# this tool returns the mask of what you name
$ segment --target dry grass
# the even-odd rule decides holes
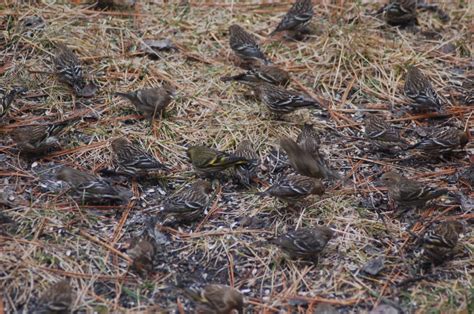
[[[412,163],[407,156],[389,156],[371,153],[361,137],[361,110],[382,111],[399,126],[410,140],[416,140],[415,130],[434,124],[454,124],[469,129],[472,125],[472,108],[462,102],[462,83],[472,74],[472,10],[461,0],[443,6],[452,19],[444,25],[430,12],[421,12],[421,30],[435,31],[437,36],[385,27],[383,22],[367,14],[381,4],[356,4],[350,1],[331,1],[343,4],[316,4],[313,25],[317,35],[305,42],[289,42],[265,37],[289,5],[288,1],[273,5],[235,4],[193,4],[188,7],[144,1],[133,11],[95,11],[88,7],[66,4],[6,5],[0,14],[3,26],[13,22],[13,28],[3,33],[8,43],[1,42],[0,86],[28,86],[27,96],[18,99],[10,113],[10,123],[2,126],[3,135],[15,127],[43,119],[56,121],[77,115],[100,117],[95,123],[85,119],[64,137],[62,150],[32,164],[20,159],[14,152],[14,146],[6,134],[1,138],[0,159],[1,192],[8,205],[0,211],[14,220],[15,226],[6,232],[0,224],[0,309],[11,312],[32,310],[39,295],[53,282],[69,277],[75,290],[74,310],[110,312],[156,310],[189,312],[192,305],[175,286],[182,280],[199,283],[212,282],[234,285],[246,295],[248,312],[310,312],[319,302],[328,302],[344,312],[365,312],[380,303],[394,304],[408,312],[452,312],[472,306],[472,232],[467,232],[462,241],[467,253],[433,270],[434,276],[400,287],[400,283],[419,275],[411,272],[417,259],[413,251],[414,240],[407,231],[419,234],[432,222],[447,219],[472,220],[473,212],[465,212],[458,206],[441,202],[400,222],[387,209],[383,189],[374,185],[380,174],[391,167],[403,170],[407,175],[469,194],[470,189],[455,178],[471,163],[465,151],[447,162]],[[258,198],[254,192],[240,189],[225,181],[218,190],[213,214],[204,221],[172,232],[160,255],[155,275],[144,279],[130,271],[126,249],[132,236],[141,230],[145,218],[155,213],[163,197],[191,180],[194,175],[184,153],[186,145],[204,143],[222,150],[232,150],[242,139],[251,139],[271,169],[269,154],[277,149],[278,139],[284,135],[295,137],[303,121],[312,122],[322,133],[322,149],[333,167],[344,176],[344,180],[330,187],[324,197],[311,199],[300,211],[285,211],[276,200]],[[53,184],[51,170],[62,164],[95,171],[111,164],[108,140],[124,134],[140,143],[173,169],[173,176],[162,185],[133,184],[136,200],[124,209],[98,209],[76,205]],[[265,50],[274,62],[292,73],[292,87],[316,95],[327,108],[328,118],[305,110],[289,115],[285,121],[271,121],[263,106],[243,96],[245,88],[221,82],[219,77],[240,71],[231,62],[226,28],[232,23],[238,23],[260,36]],[[274,247],[263,244],[263,240],[299,226],[309,226],[320,223],[332,224],[338,236],[330,242],[317,266],[288,260]],[[404,68],[413,62],[433,79],[435,88],[447,99],[450,116],[430,121],[401,111],[407,100],[402,95]],[[89,74],[101,87],[97,96],[91,99],[75,98],[68,88],[56,81],[50,59],[53,43],[64,42],[79,55]],[[113,91],[126,91],[160,84],[164,80],[173,82],[179,89],[167,118],[152,125],[138,118],[129,102],[112,96]],[[136,51],[144,39],[168,37],[180,47],[176,52],[158,52],[159,60],[152,60]],[[44,29],[26,34],[16,26],[28,15],[39,15],[47,21]],[[359,270],[370,258],[386,255],[385,269],[376,277],[366,276]],[[239,223],[248,216],[261,219],[261,225],[248,227]],[[268,171],[261,176],[264,183],[269,185],[279,174]]]

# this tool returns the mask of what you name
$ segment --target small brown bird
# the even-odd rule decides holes
[[[240,184],[241,184],[247,187],[251,186],[252,179],[257,177],[256,172],[260,162],[257,152],[253,149],[252,144],[249,140],[245,140],[240,142],[236,149],[234,153],[235,156],[244,158],[250,162],[245,164],[237,165],[234,173]]]
[[[204,180],[197,180],[190,187],[178,192],[165,201],[163,205],[163,213],[165,217],[164,224],[185,223],[190,223],[194,221],[202,215],[208,206],[210,201],[210,197],[209,195],[212,191],[212,187],[210,183]]]
[[[440,223],[427,233],[423,239],[423,256],[434,264],[439,265],[450,258],[455,253],[455,249],[458,242],[459,236],[464,230],[463,224],[458,221],[445,221]]]
[[[34,313],[50,313],[48,314],[57,313],[71,313],[71,308],[74,297],[73,289],[67,280],[63,280],[52,285],[43,293],[39,299],[39,309]]]
[[[295,32],[300,31],[309,23],[312,18],[314,13],[313,8],[312,0],[296,0],[292,6],[282,19],[274,31],[269,35],[271,36],[276,33],[284,31],[291,31]]]
[[[469,142],[468,137],[466,132],[458,129],[454,127],[450,127],[446,129],[437,129],[433,130],[429,136],[421,141],[410,147],[413,148],[418,149],[433,156],[433,154],[442,154],[451,152],[456,149],[463,148]]]
[[[168,84],[163,84],[163,87],[158,87],[143,89],[128,93],[123,93],[119,92],[115,93],[115,95],[123,97],[131,101],[138,111],[143,114],[146,118],[151,120],[159,118],[164,112],[167,107],[171,102],[175,91],[174,87]]]
[[[225,285],[215,284],[210,284],[199,290],[190,288],[185,290],[185,294],[191,299],[198,304],[197,309],[197,313],[214,314],[231,314],[236,312],[240,314],[244,314],[244,299],[242,294],[236,289]]]
[[[83,204],[93,204],[114,203],[119,202],[124,203],[128,201],[129,193],[120,190],[114,187],[107,181],[95,175],[67,167],[62,167],[56,175],[57,179],[67,182],[71,187],[74,196],[80,199]]]
[[[66,45],[61,43],[56,45],[56,50],[54,60],[56,71],[59,81],[69,85],[76,93],[80,93],[85,86],[82,67],[80,61],[73,51],[69,49]]]
[[[255,36],[249,33],[239,25],[234,24],[229,27],[229,31],[230,35],[229,40],[230,46],[236,55],[245,61],[250,61],[257,60],[261,61],[265,64],[269,63],[267,59],[260,49]]]
[[[153,173],[168,169],[153,156],[124,137],[120,137],[112,141],[112,150],[114,151],[118,165],[117,170],[118,173],[122,173],[132,177],[142,177],[147,176]]]
[[[155,255],[157,252],[157,248],[154,244],[154,240],[142,235],[132,239],[129,249],[128,248],[127,253],[132,259],[131,268],[136,272],[142,277],[144,277],[153,272],[153,262]]]
[[[325,226],[314,226],[316,227],[305,228],[301,228],[297,230],[289,232],[270,241],[272,243],[276,245],[292,259],[301,259],[311,261],[317,263],[319,256],[327,244],[334,234],[333,230]]]
[[[417,15],[416,11],[417,5],[417,0],[390,0],[390,3],[384,8],[383,13],[384,18],[387,23],[392,26],[411,26],[418,25]]]
[[[134,7],[137,1],[135,0],[98,0],[96,6],[98,8],[113,8],[113,7],[126,9],[124,8],[130,8]]]
[[[302,175],[314,178],[322,178],[335,179],[340,177],[330,169],[320,153],[315,154],[302,149],[296,142],[289,138],[283,138],[279,141],[281,146],[288,156],[290,164],[296,172]]]
[[[286,86],[289,84],[290,78],[288,72],[273,65],[267,65],[261,64],[248,71],[234,76],[226,77],[222,77],[221,80],[225,82],[231,81],[235,81],[243,83],[253,83],[264,82],[269,83],[275,85]]]
[[[287,203],[292,204],[311,195],[321,195],[324,193],[325,189],[321,181],[317,179],[307,177],[298,175],[289,175],[273,185],[265,191],[259,194],[262,196],[267,196],[267,195],[275,197]]]
[[[194,169],[200,175],[207,176],[211,176],[215,174],[228,168],[233,167],[239,165],[247,164],[249,162],[246,158],[233,155],[223,152],[221,152],[203,145],[189,147],[187,151],[187,155],[190,159]]]
[[[17,95],[23,93],[27,91],[27,89],[23,87],[16,87],[18,88],[14,88],[8,92],[2,93],[3,95],[0,100],[0,118],[6,115]]]
[[[414,108],[417,111],[433,111],[431,110],[439,111],[442,105],[440,100],[430,81],[419,69],[414,66],[410,66],[408,69],[407,74],[405,79],[404,92],[406,96],[415,101]]]
[[[297,138],[296,142],[300,148],[307,152],[312,153],[310,154],[319,156],[319,152],[320,140],[319,135],[312,125],[313,124],[305,123],[302,127],[300,132]]]
[[[372,114],[368,114],[364,120],[365,136],[373,143],[377,146],[383,149],[389,149],[397,146],[404,149],[408,147],[408,142],[400,137],[398,130],[397,130],[386,122],[382,117]]]
[[[404,209],[411,208],[423,208],[428,201],[439,197],[447,193],[448,189],[438,189],[426,186],[416,181],[408,179],[394,171],[390,171],[382,175],[381,179],[387,187],[389,197],[400,207]]]

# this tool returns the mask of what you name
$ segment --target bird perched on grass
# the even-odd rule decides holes
[[[236,149],[234,153],[235,156],[244,158],[248,160],[248,163],[235,166],[235,171],[234,173],[240,184],[249,187],[252,183],[252,179],[257,177],[256,171],[259,164],[259,157],[256,151],[253,149],[252,144],[249,140],[245,140],[240,142]]]
[[[439,111],[442,105],[440,100],[436,92],[433,88],[429,78],[424,75],[419,69],[414,66],[410,66],[408,69],[405,80],[404,88],[404,92],[406,96],[415,101],[414,108],[417,111]]]
[[[302,127],[300,132],[297,138],[296,142],[300,148],[307,152],[311,153],[313,155],[319,155],[320,140],[319,135],[312,125],[313,124],[305,123]]]
[[[388,25],[395,26],[411,26],[418,25],[417,14],[416,10],[417,6],[417,0],[390,0],[390,3],[384,7],[383,12],[383,16]]]
[[[70,313],[74,297],[73,289],[67,280],[63,280],[58,282],[51,285],[41,296],[38,301],[38,309],[33,313]]]
[[[131,101],[136,108],[136,110],[143,114],[146,118],[150,120],[157,119],[162,115],[167,107],[171,103],[175,90],[173,86],[164,83],[162,87],[157,87],[142,89],[128,93],[115,92],[115,95],[123,97]]]
[[[184,291],[188,297],[198,304],[196,313],[217,314],[230,314],[235,313],[244,314],[244,299],[242,294],[236,289],[225,285],[215,284],[210,284],[201,289],[195,289],[189,288]]]
[[[385,149],[390,149],[397,146],[403,149],[408,147],[408,142],[400,137],[398,130],[397,130],[386,122],[382,117],[372,114],[367,114],[364,120],[365,134],[366,138],[380,148]]]
[[[307,197],[311,195],[321,195],[324,193],[325,189],[321,181],[320,180],[299,175],[289,175],[273,185],[265,191],[259,194],[262,196],[272,196],[277,198],[287,203],[292,204]]]
[[[459,238],[459,235],[463,232],[464,228],[462,223],[458,221],[445,221],[441,222],[428,232],[423,239],[423,255],[425,259],[431,262],[435,265],[439,265],[450,258],[455,253]]]
[[[290,78],[288,72],[273,65],[267,65],[261,64],[257,66],[246,72],[234,76],[224,77],[220,79],[225,82],[231,81],[235,81],[243,83],[253,83],[264,82],[269,83],[275,85],[286,86],[289,84]]]
[[[119,203],[124,203],[128,201],[130,194],[114,187],[107,181],[97,176],[68,167],[62,167],[56,175],[56,178],[69,184],[71,188],[73,196],[79,199],[83,204],[96,204]]]
[[[117,170],[118,173],[122,173],[128,176],[135,177],[143,177],[153,173],[168,169],[153,156],[124,137],[120,137],[112,141],[112,149],[116,156],[116,160],[118,165]]]
[[[319,257],[321,253],[334,234],[333,230],[325,226],[314,226],[316,227],[305,228],[301,228],[297,230],[289,232],[271,240],[270,243],[277,245],[284,253],[288,254],[291,259],[301,259],[317,263]]]
[[[74,53],[74,52],[65,45],[61,43],[56,45],[56,50],[55,55],[53,60],[55,65],[55,69],[59,80],[60,81],[72,87],[76,94],[80,94],[85,85],[82,66],[78,57]]]
[[[403,209],[418,208],[423,208],[428,201],[439,197],[447,193],[448,189],[439,189],[426,186],[414,180],[409,179],[401,175],[394,171],[390,171],[382,175],[381,179],[387,187],[389,196],[397,205]]]
[[[296,0],[292,6],[282,19],[274,31],[269,35],[271,36],[279,32],[285,31],[298,32],[304,29],[306,25],[310,22],[314,14],[312,0]]]
[[[10,108],[17,95],[23,93],[27,91],[27,89],[23,87],[17,87],[5,93],[4,94],[2,98],[0,100],[0,118],[6,115]]]
[[[247,164],[250,161],[245,158],[237,156],[223,152],[221,152],[203,145],[198,145],[189,147],[187,151],[187,155],[190,159],[194,169],[199,175],[206,176],[211,176],[226,169],[239,165]]]
[[[418,149],[424,152],[433,156],[433,154],[442,154],[449,153],[456,149],[464,147],[468,142],[468,137],[466,132],[458,129],[454,127],[450,127],[445,129],[438,128],[433,130],[429,136],[417,143],[409,147],[413,149]]]
[[[265,64],[268,64],[269,62],[261,50],[254,35],[249,33],[239,25],[234,24],[229,27],[230,38],[229,36],[229,43],[231,48],[237,56],[243,60],[252,62],[256,60]]]
[[[304,176],[315,178],[322,178],[335,179],[339,176],[331,170],[328,166],[322,155],[318,153],[310,152],[303,149],[299,146],[296,142],[289,138],[283,138],[279,141],[281,146],[288,156],[290,164],[296,172]]]
[[[196,180],[190,187],[178,192],[165,201],[163,205],[163,213],[165,217],[163,224],[186,223],[190,223],[194,221],[202,215],[209,204],[210,198],[210,194],[212,191],[212,187],[210,183],[204,180]]]

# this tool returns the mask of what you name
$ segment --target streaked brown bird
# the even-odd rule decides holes
[[[226,77],[222,77],[221,80],[225,82],[231,81],[235,81],[243,83],[253,83],[264,82],[269,83],[275,85],[286,86],[289,84],[290,78],[288,72],[273,65],[267,65],[261,64],[254,67],[250,70],[246,72],[232,76]]]
[[[367,114],[364,120],[365,134],[366,138],[379,147],[383,149],[389,149],[397,146],[403,149],[408,147],[408,142],[401,137],[399,131],[387,123],[382,117],[372,114]]]
[[[168,84],[164,84],[160,87],[157,87],[142,89],[128,93],[115,92],[115,95],[123,97],[129,100],[135,106],[137,111],[144,115],[146,118],[151,120],[160,118],[165,111],[167,107],[172,101],[172,97],[175,92],[175,88]]]
[[[80,61],[78,57],[74,53],[74,52],[65,45],[61,43],[56,45],[56,50],[55,55],[53,59],[55,66],[57,76],[60,81],[72,87],[75,92],[80,94],[85,85],[82,66]]]
[[[236,289],[225,285],[215,284],[210,284],[201,289],[193,289],[189,288],[185,290],[185,294],[191,299],[198,304],[197,307],[197,313],[214,314],[230,314],[235,313],[244,314],[244,299],[242,294]]]
[[[66,182],[70,185],[73,196],[85,204],[95,204],[120,203],[124,203],[128,201],[130,195],[129,191],[126,192],[116,188],[103,178],[81,171],[68,167],[62,167],[56,175],[57,179]]]
[[[325,226],[314,226],[316,227],[305,228],[301,228],[297,230],[289,232],[269,241],[278,246],[284,253],[288,254],[291,259],[301,259],[317,263],[319,257],[321,253],[334,234],[333,230]]]
[[[229,27],[230,38],[229,36],[229,43],[231,48],[237,56],[246,61],[252,61],[257,60],[262,62],[267,65],[269,62],[261,50],[254,35],[249,33],[239,25],[234,24]]]
[[[6,115],[15,99],[17,95],[23,93],[27,91],[27,89],[23,87],[17,87],[7,92],[1,93],[3,94],[0,100],[0,118]]]
[[[464,227],[462,223],[458,221],[445,221],[441,222],[428,232],[423,239],[423,256],[429,261],[436,265],[439,265],[448,260],[455,253],[460,234],[464,232]]]
[[[163,213],[165,217],[163,224],[173,224],[190,223],[194,221],[198,218],[203,215],[210,202],[210,194],[212,191],[212,187],[210,183],[204,180],[196,180],[190,187],[178,192],[165,201],[163,205]]]
[[[382,175],[381,180],[387,187],[389,196],[397,205],[403,209],[416,208],[423,208],[428,201],[439,197],[447,193],[448,189],[441,189],[429,187],[419,182],[407,178],[394,171],[390,171]]]
[[[133,177],[144,177],[163,170],[168,170],[168,168],[161,163],[153,156],[138,146],[134,144],[124,137],[120,137],[112,141],[112,149],[116,155],[117,167],[117,172],[123,174]]]
[[[203,145],[198,145],[189,147],[187,151],[187,155],[190,159],[194,169],[200,175],[207,176],[211,176],[226,169],[239,165],[247,164],[250,161],[245,158],[237,156],[216,150]]]
[[[236,149],[234,153],[235,156],[244,158],[250,162],[245,164],[237,165],[234,173],[240,184],[241,184],[247,187],[251,186],[253,179],[257,177],[257,169],[260,163],[259,157],[256,151],[253,149],[252,144],[249,140],[245,140],[240,142]]]
[[[310,154],[319,156],[320,152],[319,151],[320,144],[320,140],[318,132],[314,128],[312,124],[306,123],[302,126],[300,133],[297,138],[296,142],[300,148],[307,152],[312,153]]]
[[[50,313],[48,314],[57,313],[71,313],[71,309],[74,297],[73,289],[67,280],[63,280],[54,284],[53,284],[43,293],[39,299],[38,304],[38,310],[34,313]]]
[[[281,146],[288,156],[290,164],[296,172],[304,176],[315,178],[320,178],[335,179],[340,177],[328,167],[327,163],[319,152],[315,154],[302,149],[296,142],[289,138],[283,138],[279,141]]]
[[[413,106],[416,111],[439,111],[442,105],[437,93],[433,88],[429,78],[424,75],[419,69],[414,66],[410,66],[408,69],[405,80],[404,88],[404,92],[406,96],[416,102]]]
[[[433,129],[429,136],[417,143],[410,147],[411,148],[418,149],[424,152],[433,156],[432,154],[443,154],[451,152],[456,149],[460,149],[464,147],[469,141],[467,133],[454,127],[450,127],[445,129],[441,128]]]
[[[277,198],[287,203],[292,204],[307,197],[311,195],[321,195],[324,193],[325,189],[321,181],[320,180],[299,175],[289,175],[274,184],[264,192],[260,193],[260,196],[272,196]]]
[[[127,253],[132,259],[131,268],[142,277],[145,277],[149,274],[153,273],[153,264],[154,258],[157,253],[157,248],[155,244],[154,245],[154,240],[146,236],[142,235],[132,239],[129,249],[128,248]]]
[[[395,26],[409,26],[418,25],[417,14],[416,10],[417,6],[417,0],[390,0],[390,3],[384,8],[383,12],[383,16],[388,25]]]
[[[276,33],[284,31],[288,31],[297,32],[302,30],[309,23],[312,18],[314,13],[313,8],[312,0],[296,0],[292,6],[282,19],[274,31],[269,35],[271,36]]]

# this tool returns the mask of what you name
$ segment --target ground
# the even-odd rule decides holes
[[[472,109],[463,97],[472,75],[472,6],[464,1],[443,2],[442,8],[452,19],[442,22],[435,12],[421,11],[417,30],[389,27],[373,14],[383,4],[373,1],[322,1],[315,5],[315,15],[310,26],[314,33],[304,41],[288,41],[283,36],[267,37],[291,3],[286,0],[271,4],[217,3],[141,1],[135,8],[99,11],[85,4],[44,1],[33,3],[1,4],[0,86],[7,90],[19,85],[28,88],[27,94],[19,96],[0,125],[0,184],[2,221],[0,225],[0,312],[31,312],[38,306],[39,298],[53,283],[67,278],[74,291],[72,310],[84,312],[165,311],[191,312],[195,305],[184,296],[181,286],[219,283],[234,286],[245,295],[247,312],[269,312],[310,313],[320,304],[329,303],[342,313],[368,312],[381,303],[405,312],[466,313],[473,310],[473,272],[472,207],[446,196],[425,208],[396,219],[385,190],[378,182],[381,174],[392,168],[427,184],[445,187],[456,194],[468,197],[472,190],[463,176],[472,161],[472,144],[449,158],[419,156],[416,152],[379,153],[363,138],[363,112],[370,111],[386,116],[412,144],[434,125],[452,125],[468,130],[472,127]],[[187,146],[203,143],[221,150],[231,151],[243,139],[250,139],[262,158],[259,183],[250,189],[238,187],[229,176],[214,183],[215,193],[208,215],[192,225],[160,229],[160,243],[152,274],[140,276],[130,268],[131,259],[126,251],[133,237],[142,232],[146,219],[159,213],[162,200],[196,178],[185,152]],[[117,183],[133,189],[134,197],[127,206],[78,206],[65,192],[64,186],[54,179],[54,171],[62,164],[95,173],[114,164],[108,140],[125,134],[171,168],[171,173],[160,180]],[[235,22],[257,35],[265,52],[274,63],[292,73],[291,89],[304,91],[322,103],[319,110],[301,110],[276,121],[241,85],[221,82],[220,77],[239,72],[228,44],[228,26]],[[324,196],[308,198],[298,209],[288,210],[282,202],[256,195],[288,171],[284,154],[280,154],[278,140],[283,136],[296,137],[303,122],[312,123],[321,135],[321,151],[342,178],[336,182],[327,182]],[[62,148],[35,162],[20,157],[8,133],[18,126],[74,118],[83,118],[61,137]],[[432,225],[445,220],[460,220],[467,226],[461,240],[461,254],[434,269],[420,270],[416,235],[422,236]],[[319,224],[330,225],[336,232],[316,264],[291,260],[266,240],[289,230]],[[403,95],[405,69],[415,63],[429,78],[446,103],[444,115],[413,114],[407,109],[410,102]],[[164,118],[151,124],[142,119],[129,102],[112,94],[161,84],[164,80],[173,84],[178,91]],[[64,43],[79,56],[88,78],[100,87],[93,98],[75,97],[69,88],[57,80],[51,60],[56,43]],[[143,50],[144,40],[169,38],[174,48],[147,55]],[[376,276],[361,271],[368,261],[384,256],[384,267]],[[35,29],[22,27],[22,21],[33,14],[43,18],[44,25]]]

